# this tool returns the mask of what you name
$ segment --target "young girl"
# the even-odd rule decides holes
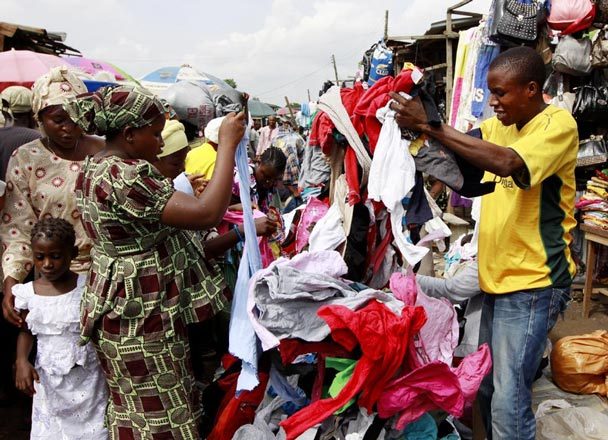
[[[278,182],[281,182],[285,169],[287,160],[285,154],[278,148],[269,146],[255,163],[255,165],[250,164],[250,178],[251,198],[252,202],[261,211],[266,214],[268,213],[273,193]],[[240,197],[239,180],[235,167],[232,191],[232,204],[240,204]]]
[[[75,245],[75,232],[73,226],[65,220],[56,218],[44,218],[33,227],[31,238],[35,269],[41,275],[36,281],[14,285],[15,306],[26,314],[27,329],[20,332],[17,343],[16,376],[16,388],[33,397],[31,439],[68,439],[105,440],[109,437],[103,422],[108,399],[108,393],[95,351],[91,344],[78,345],[80,330],[79,320],[81,299],[85,278],[70,270],[70,264],[79,252]],[[28,360],[34,341],[34,335],[37,339],[36,368]]]

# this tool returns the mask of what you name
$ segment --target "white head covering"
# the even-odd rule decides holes
[[[218,144],[219,142],[219,130],[222,123],[224,117],[220,117],[211,120],[207,125],[204,130],[204,134],[206,139],[211,142]]]
[[[87,93],[87,88],[81,79],[80,79],[65,66],[53,67],[47,74],[40,77],[34,84],[32,89],[33,91],[32,110],[36,119],[40,111],[50,106],[57,105],[62,105],[70,99],[82,94]]]

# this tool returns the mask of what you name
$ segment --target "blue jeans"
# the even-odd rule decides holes
[[[550,288],[545,288],[498,295],[485,294],[483,302],[479,343],[488,343],[491,349],[493,364],[492,370],[481,384],[478,395],[481,413],[489,440],[534,440],[536,427],[534,415],[531,408],[532,396],[532,383],[542,358],[548,334],[555,324],[558,316],[565,310],[570,300],[570,288]]]

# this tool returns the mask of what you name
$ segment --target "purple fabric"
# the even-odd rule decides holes
[[[453,191],[452,190],[450,200],[450,204],[452,207],[456,207],[471,208],[472,206],[472,200],[461,196],[457,193]]]

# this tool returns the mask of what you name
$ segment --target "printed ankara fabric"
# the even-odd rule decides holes
[[[82,274],[88,270],[90,263],[90,251],[92,244],[82,225],[73,190],[83,163],[61,159],[44,147],[40,140],[35,140],[18,148],[11,157],[6,178],[7,186],[5,206],[0,227],[0,236],[4,250],[2,265],[4,276],[14,278],[19,281],[23,281],[32,268],[31,231],[34,225],[39,219],[50,216],[66,220],[74,227],[76,234],[76,244],[79,254],[71,263],[71,270]]]
[[[106,415],[106,420],[111,440],[145,440],[158,438],[177,439],[199,439],[198,428],[201,415],[200,393],[194,382],[190,359],[190,348],[187,337],[181,336],[171,339],[142,342],[132,339],[121,342],[106,339],[102,330],[94,344],[110,391],[110,397]]]
[[[106,133],[119,131],[126,127],[140,128],[150,124],[165,112],[162,103],[148,90],[140,87],[124,86],[113,86],[111,87],[104,87],[93,93],[69,101],[63,105],[72,120],[84,131],[90,134],[105,135]]]
[[[81,335],[84,340],[93,339],[111,392],[111,403],[108,409],[108,427],[113,439],[184,438],[198,438],[199,400],[194,389],[185,325],[206,319],[224,307],[223,282],[220,268],[206,261],[201,243],[191,233],[166,226],[159,222],[164,207],[174,191],[170,179],[166,179],[148,162],[140,160],[122,160],[115,156],[98,160],[87,158],[76,186],[76,196],[86,231],[93,240],[92,269],[89,273],[81,310]]]
[[[76,186],[76,197],[86,231],[93,241],[92,263],[83,300],[81,321],[83,339],[88,340],[96,330],[101,330],[105,338],[117,341],[135,337],[139,342],[168,339],[182,333],[185,325],[204,320],[223,308],[225,303],[223,279],[219,267],[205,260],[202,244],[191,233],[166,226],[159,222],[164,207],[174,191],[171,180],[165,178],[148,162],[141,160],[123,160],[116,157],[110,157],[99,160],[87,158]]]

